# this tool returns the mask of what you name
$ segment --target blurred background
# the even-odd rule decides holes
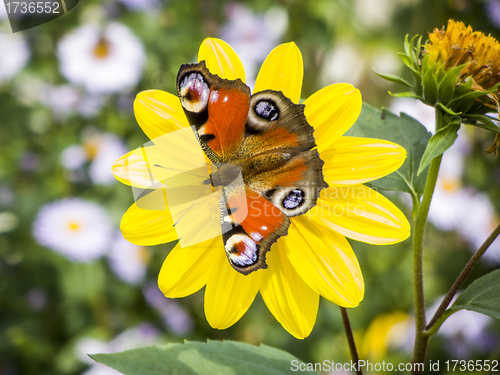
[[[473,28],[500,38],[500,0],[319,0],[237,1],[169,0],[85,0],[61,18],[13,35],[2,2],[0,6],[0,375],[109,374],[117,373],[91,361],[85,353],[120,351],[138,346],[187,340],[227,339],[274,346],[288,351],[307,362],[350,361],[338,307],[322,300],[316,326],[306,340],[295,340],[273,318],[259,296],[244,317],[231,328],[220,332],[209,327],[203,314],[203,290],[185,299],[169,300],[163,297],[155,282],[161,265],[173,243],[144,249],[124,241],[119,231],[119,220],[133,200],[131,189],[113,180],[109,166],[124,153],[148,141],[134,119],[132,104],[138,91],[155,88],[175,93],[175,78],[180,64],[195,61],[200,42],[208,35],[226,40],[242,58],[250,86],[268,52],[280,42],[294,41],[302,51],[305,65],[303,98],[328,84],[347,81],[360,89],[365,103],[411,114],[433,130],[433,110],[412,100],[394,99],[387,92],[402,90],[379,78],[372,69],[388,74],[405,74],[396,53],[402,51],[404,35],[426,35],[435,27],[440,28],[451,18],[470,24]],[[493,141],[492,133],[464,126],[457,142],[445,157],[431,211],[424,258],[426,298],[430,315],[467,260],[497,224],[500,207],[500,160],[485,151]],[[409,362],[413,338],[410,241],[380,248],[351,241],[362,267],[366,284],[365,298],[359,307],[349,311],[361,357],[372,361]],[[500,358],[500,322],[476,313],[461,311],[448,319],[429,347],[428,360]],[[467,282],[498,267],[500,262],[500,240],[496,240]],[[388,194],[410,218],[409,198],[399,194]]]

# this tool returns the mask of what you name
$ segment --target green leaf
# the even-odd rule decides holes
[[[456,67],[448,71],[444,77],[439,83],[438,88],[438,96],[440,102],[446,104],[451,101],[454,95],[458,77],[466,64],[461,65]]]
[[[438,131],[431,137],[423,155],[418,169],[417,175],[420,175],[422,171],[426,169],[432,160],[436,157],[444,153],[455,141],[458,136],[457,132],[461,125],[461,119],[459,120],[451,122],[446,126]]]
[[[406,35],[404,41],[404,50],[406,55],[410,55],[410,51],[413,46],[413,42],[417,35],[414,35],[411,40],[411,42],[410,42],[408,33]]]
[[[474,311],[499,319],[500,319],[500,269],[497,269],[484,276],[477,279],[468,286],[459,296],[449,310],[456,311],[463,309]]]
[[[408,87],[412,87],[412,85],[402,78],[394,75],[380,73],[374,70],[375,73],[382,78],[387,80],[393,82],[405,85]]]
[[[417,63],[420,51],[421,45],[422,36],[419,37],[416,33],[408,43],[408,38],[405,38],[404,48],[406,53],[414,63],[413,65],[414,67],[418,66]],[[418,39],[415,45],[415,40],[418,38]]]
[[[450,102],[448,106],[465,114],[469,108],[474,104],[478,98],[488,95],[489,91],[472,91],[459,97],[454,99]]]
[[[402,60],[405,65],[412,70],[415,70],[413,60],[412,62],[411,57],[403,53],[397,53],[397,54]]]
[[[443,111],[452,116],[460,116],[461,114],[461,112],[459,113],[452,111],[452,110],[441,103],[437,103],[436,106],[437,107],[441,108]]]
[[[430,105],[434,105],[437,101],[438,95],[438,88],[436,79],[432,67],[427,68],[429,69],[422,69],[425,73],[422,75],[423,97],[426,103]],[[428,56],[424,60],[424,66],[427,65]]]
[[[422,44],[422,40],[423,36],[421,35],[420,35],[413,50],[414,55],[413,56],[415,59],[416,62],[419,58],[422,51],[422,49],[424,46]],[[418,34],[414,36],[416,37]]]
[[[345,135],[352,136],[366,137],[389,140],[400,145],[406,149],[408,155],[403,165],[396,171],[387,176],[369,183],[370,186],[385,190],[393,190],[406,192],[412,195],[415,199],[419,199],[423,192],[426,176],[417,176],[416,172],[420,163],[420,161],[431,135],[422,124],[413,118],[405,114],[398,116],[387,110],[379,110],[364,104],[361,113],[357,121],[353,126]]]
[[[458,98],[466,94],[471,91],[472,87],[472,83],[473,83],[472,79],[468,79],[463,83],[462,83],[455,87],[454,98]]]
[[[439,82],[440,82],[444,79],[445,75],[445,72],[443,67],[441,64],[435,73],[436,82],[437,82],[439,89]],[[439,96],[439,93],[438,94]]]
[[[396,93],[389,92],[390,95],[394,97],[405,98],[410,98],[419,99],[419,97],[412,92],[408,92]]]
[[[466,125],[470,125],[489,130],[498,133],[500,133],[500,127],[495,124],[492,120],[492,119],[485,115],[467,115],[466,117],[466,121],[467,121]],[[478,121],[476,122],[468,122],[468,120]]]
[[[159,346],[144,347],[123,352],[106,354],[96,354],[90,355],[93,359],[127,375],[179,375],[218,374],[223,375],[290,374],[294,368],[307,369],[306,365],[290,354],[286,352],[264,345],[258,347],[243,343],[231,341],[209,341],[205,343],[199,342],[186,342],[182,344],[170,344]],[[301,374],[318,374],[312,371],[300,371]]]

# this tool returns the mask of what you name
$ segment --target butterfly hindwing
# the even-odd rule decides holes
[[[328,186],[323,179],[322,170],[323,162],[319,157],[318,151],[314,149],[301,152],[293,156],[283,164],[275,169],[257,174],[248,179],[247,186],[254,190],[263,192],[263,196],[275,205],[289,217],[295,216],[306,213],[309,209],[316,205],[320,190]]]
[[[246,275],[260,268],[267,268],[264,257],[271,246],[279,237],[286,235],[290,222],[287,216],[278,208],[259,194],[249,189],[237,191],[225,189],[224,198],[221,204],[227,207],[226,215],[221,216],[222,228],[222,235],[226,253],[230,264],[239,272]],[[245,215],[240,215],[240,212],[245,212]]]
[[[319,157],[313,135],[313,128],[308,124],[304,114],[304,106],[293,103],[280,92],[267,90],[252,95],[250,102],[250,108],[246,126],[247,134],[239,151],[238,162],[243,165],[242,171],[245,182],[250,189],[261,192],[267,199],[279,208],[288,216],[296,216],[306,212],[315,205],[321,189],[328,186],[324,181],[322,171],[323,162]]]

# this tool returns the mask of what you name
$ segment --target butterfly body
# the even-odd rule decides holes
[[[195,129],[196,136],[206,155],[214,165],[209,182],[214,186],[222,186],[221,213],[222,236],[229,262],[239,273],[248,274],[260,268],[266,268],[265,254],[279,237],[286,235],[290,222],[289,217],[303,214],[316,204],[320,190],[328,186],[323,179],[322,170],[323,161],[319,157],[313,135],[313,128],[308,124],[304,115],[304,106],[293,103],[279,91],[266,90],[250,95],[250,89],[240,80],[226,80],[210,73],[203,63],[182,65],[177,76],[177,88],[181,102],[189,122]],[[245,186],[231,183],[241,174]]]

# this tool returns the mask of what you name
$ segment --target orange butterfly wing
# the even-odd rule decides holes
[[[248,114],[250,99],[250,89],[240,80],[225,80],[209,73],[203,61],[197,64],[183,65],[178,73],[177,88],[185,112],[190,124],[195,126],[197,136],[205,152],[212,162],[226,162],[239,146],[244,138],[245,125]]]
[[[226,252],[230,263],[240,273],[247,274],[259,268],[266,268],[265,254],[280,236],[286,235],[290,223],[288,216],[301,215],[315,205],[320,190],[328,186],[323,180],[322,169],[323,164],[315,147],[312,128],[307,122],[303,112],[304,106],[293,103],[280,92],[266,90],[250,96],[250,89],[240,80],[224,80],[209,72],[203,61],[197,64],[182,65],[177,78],[177,87],[180,99],[190,124],[194,126],[197,137],[208,158],[213,162],[215,167],[210,179],[213,186],[222,186],[224,191],[221,203],[221,218],[222,234]],[[241,172],[245,186],[232,186],[235,168]]]
[[[237,271],[243,274],[248,274],[260,268],[267,268],[265,261],[265,255],[273,243],[280,237],[286,235],[290,222],[287,216],[278,208],[259,194],[249,189],[239,191],[226,190],[224,202],[227,208],[228,215],[222,217],[222,235],[227,256],[230,263]]]

